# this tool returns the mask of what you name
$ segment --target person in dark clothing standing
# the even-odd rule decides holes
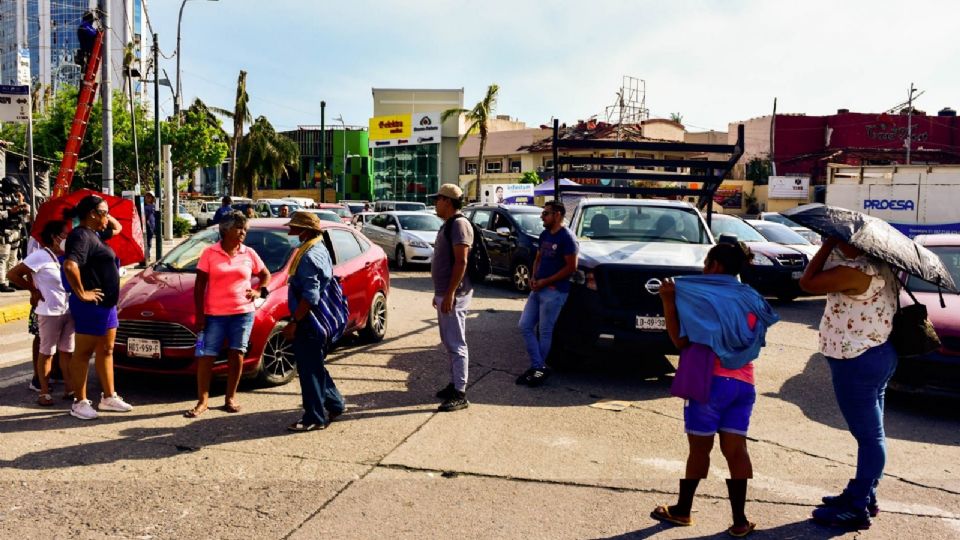
[[[81,48],[77,51],[76,62],[80,66],[81,74],[85,74],[87,69],[87,65],[90,59],[99,31],[95,26],[96,18],[92,11],[88,11],[83,15],[81,23],[77,30],[77,37]]]
[[[144,213],[146,240],[146,244],[144,250],[144,260],[149,260],[150,256],[150,251],[153,245],[153,240],[156,235],[156,201],[154,193],[148,190],[144,200]]]
[[[218,208],[211,220],[211,224],[219,224],[222,218],[232,210],[232,200],[230,196],[224,196],[222,199],[220,208]]]

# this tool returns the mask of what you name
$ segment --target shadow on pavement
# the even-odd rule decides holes
[[[761,524],[748,538],[789,539],[794,540],[813,539],[826,539],[840,537],[851,533],[844,531],[825,528],[818,525],[809,520],[806,520],[770,528],[762,528]],[[667,530],[679,528],[668,524],[657,523],[643,529],[624,534],[597,540],[630,540],[651,538]],[[730,539],[731,537],[725,530],[721,530],[714,534],[695,536],[683,536],[689,540],[711,540]]]
[[[941,402],[934,400],[924,400],[917,397],[899,395],[887,390],[885,406],[885,429],[887,438],[953,446],[960,444],[960,410],[955,407],[943,407]],[[810,356],[802,372],[787,380],[777,393],[770,392],[763,395],[767,397],[781,399],[798,406],[806,417],[814,421],[837,429],[846,430],[847,426],[836,403],[828,363],[821,354],[815,354]]]

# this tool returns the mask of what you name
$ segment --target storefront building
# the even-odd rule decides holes
[[[369,145],[373,166],[373,200],[405,200],[426,202],[427,195],[436,192],[441,184],[447,182],[458,183],[458,145],[459,119],[455,117],[441,123],[442,111],[462,108],[463,90],[425,90],[373,89],[374,115],[369,122]]]
[[[373,200],[373,180],[367,131],[361,127],[345,126],[328,127],[322,132],[319,126],[300,126],[295,130],[281,133],[296,142],[300,150],[299,172],[295,178],[283,180],[277,185],[269,185],[257,186],[263,189],[318,189],[317,200],[326,200],[332,197],[322,197],[321,191],[334,190],[336,194],[336,200]]]

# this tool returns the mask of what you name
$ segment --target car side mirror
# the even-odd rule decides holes
[[[499,227],[495,231],[497,235],[503,237],[507,238],[511,236],[511,232],[509,228],[505,227]]]
[[[397,231],[397,226],[393,224],[390,224],[385,227],[388,230],[395,232]]]

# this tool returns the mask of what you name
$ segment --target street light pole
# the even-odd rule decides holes
[[[176,61],[176,87],[176,93],[174,101],[174,115],[179,119],[182,102],[181,72],[180,68],[181,62],[181,28],[183,13],[185,5],[189,0],[182,0],[182,2],[179,10],[177,30]],[[210,1],[219,1],[217,0],[207,0]]]

